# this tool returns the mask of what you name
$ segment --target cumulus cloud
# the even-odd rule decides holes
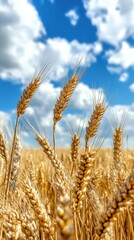
[[[4,126],[2,125],[6,126],[9,122],[10,118],[10,114],[6,113],[7,112],[0,111],[0,127]]]
[[[112,73],[120,74],[122,72],[122,68],[121,67],[111,66],[107,66],[107,70],[111,73],[114,74]]]
[[[53,72],[51,76],[51,79],[56,80],[58,80],[62,78],[67,75],[68,68],[73,69],[76,64],[80,58],[80,57],[84,56],[80,64],[81,66],[90,65],[96,61],[96,57],[102,50],[102,46],[99,42],[95,42],[92,44],[80,43],[76,40],[74,40],[70,42],[63,38],[58,37],[51,39],[47,39],[45,47],[43,54],[47,59],[47,56],[51,56],[51,58],[56,60],[53,68]]]
[[[49,38],[43,42],[39,38],[44,38],[46,34],[46,31],[44,26],[36,9],[32,3],[27,0],[5,0],[0,3],[0,30],[1,34],[0,43],[0,77],[5,80],[7,79],[16,82],[26,83],[30,81],[34,73],[36,67],[39,61],[39,59],[43,59],[39,62],[44,62],[44,57],[44,55],[46,60],[50,58],[55,60],[56,64],[52,76],[53,80],[57,80],[61,78],[67,74],[67,70],[68,66],[73,68],[77,60],[84,52],[85,56],[85,60],[81,63],[84,65],[87,61],[90,64],[96,61],[96,55],[100,53],[102,49],[101,43],[97,42],[92,44],[80,43],[76,40],[70,42],[63,38],[55,38],[51,39]]]
[[[46,32],[45,28],[41,20],[37,11],[33,5],[27,0],[17,0],[19,1],[11,0],[12,1],[6,0],[1,2],[0,7],[0,30],[1,34],[0,43],[0,77],[5,80],[7,79],[13,81],[25,83],[31,80],[32,77],[39,60],[41,57],[45,56],[45,59],[51,58],[56,60],[54,72],[52,78],[57,79],[61,78],[66,75],[68,66],[74,67],[79,57],[84,53],[86,57],[82,64],[86,61],[91,63],[96,61],[96,55],[102,51],[102,47],[100,43],[96,42],[92,44],[80,43],[76,40],[70,42],[63,38],[58,38],[48,39],[44,42],[41,42],[40,37],[45,36]]]
[[[119,80],[120,81],[122,82],[126,82],[128,80],[129,74],[126,72],[125,72],[121,74]]]
[[[74,93],[70,102],[69,106],[74,109],[89,110],[93,104],[93,102],[96,98],[96,100],[99,99],[99,95],[100,97],[100,99],[105,99],[105,95],[102,89],[92,89],[88,87],[89,86],[83,83],[79,83]]]
[[[111,50],[110,50],[106,52],[106,56],[108,59],[108,63],[122,68],[123,69],[128,69],[129,67],[133,67],[134,65],[134,47],[130,46],[127,42],[122,42],[121,47],[119,49]]]
[[[96,26],[97,32],[97,33],[99,40],[106,42],[112,45],[117,46],[121,41],[133,36],[134,34],[134,21],[133,17],[134,13],[134,0],[127,0],[129,1],[121,0],[114,0],[107,3],[107,0],[83,0],[83,3],[86,10],[86,14],[87,16],[91,21],[94,26]]]
[[[132,83],[129,87],[129,88],[133,93],[134,91],[134,83]]]
[[[46,34],[46,31],[41,20],[37,11],[33,5],[27,0],[17,0],[19,1],[11,0],[4,0],[6,1],[1,1],[0,6],[0,30],[1,34],[0,43],[0,76],[6,79],[10,79],[14,81],[20,81],[24,82],[26,79],[30,79],[31,75],[33,74],[36,62],[44,48],[44,45],[39,41],[37,41],[41,36]]]
[[[76,26],[79,19],[79,16],[75,10],[72,9],[65,14],[65,15],[68,19],[69,17],[70,23],[74,26]]]

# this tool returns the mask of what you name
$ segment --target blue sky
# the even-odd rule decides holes
[[[3,0],[0,4],[0,56],[0,114],[1,122],[7,124],[14,118],[16,105],[23,89],[32,78],[35,69],[39,62],[45,62],[50,57],[57,60],[48,81],[43,83],[38,92],[34,97],[27,112],[28,117],[36,114],[43,129],[47,132],[51,131],[52,125],[52,110],[60,91],[60,87],[65,79],[67,71],[71,74],[78,58],[85,53],[82,63],[83,68],[88,62],[89,66],[82,78],[73,96],[68,109],[64,116],[72,127],[74,120],[78,125],[82,114],[86,123],[85,119],[88,112],[90,116],[93,100],[93,92],[97,95],[103,86],[102,93],[110,104],[102,125],[102,137],[105,137],[105,141],[104,146],[112,146],[112,135],[111,124],[114,128],[115,115],[117,115],[120,122],[123,118],[125,112],[127,116],[126,123],[124,127],[125,134],[129,135],[129,146],[134,148],[134,128],[133,126],[134,118],[134,23],[133,17],[134,11],[134,0],[112,0],[108,5],[106,0],[76,0],[72,1],[54,0],[35,0],[31,1],[27,0]],[[68,146],[70,141],[68,132],[66,134],[65,122],[61,121],[57,127],[57,142],[58,146]],[[27,145],[31,145],[28,134],[25,134],[25,141]],[[109,129],[106,137],[103,132],[105,129]]]

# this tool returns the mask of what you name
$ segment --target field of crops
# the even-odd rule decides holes
[[[25,89],[17,105],[16,118],[16,122],[11,146],[10,148],[3,130],[0,131],[0,231],[0,239],[11,239],[15,240],[19,239],[38,240],[64,240],[62,239],[87,240],[103,239],[110,240],[134,240],[134,234],[134,152],[131,150],[122,150],[123,138],[123,131],[121,123],[114,131],[113,138],[113,148],[103,150],[99,147],[95,147],[89,142],[95,137],[107,107],[105,100],[100,97],[98,102],[93,106],[93,111],[86,126],[85,141],[84,147],[80,149],[80,137],[75,131],[72,138],[70,149],[56,149],[56,126],[61,119],[78,82],[84,73],[85,69],[79,71],[79,62],[71,77],[63,88],[53,110],[53,146],[51,146],[48,140],[43,134],[39,132],[29,123],[26,123],[32,132],[41,149],[22,149],[21,142],[18,132],[20,118],[24,115],[32,97],[38,89],[39,86],[50,70],[50,66],[48,63]]]

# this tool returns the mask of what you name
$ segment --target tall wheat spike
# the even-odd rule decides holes
[[[37,77],[35,72],[35,74],[32,81],[29,84],[24,90],[22,95],[18,103],[17,108],[17,116],[18,118],[25,113],[26,110],[28,106],[31,99],[36,92],[40,85],[48,75],[50,71],[52,66],[51,67],[51,63],[48,62],[41,70],[37,75]]]
[[[105,112],[106,108],[105,104],[104,103],[103,101],[102,103],[96,104],[92,114],[88,123],[88,126],[86,128],[85,143],[85,147],[87,150],[88,146],[88,143],[89,139],[95,136],[97,132],[99,126],[102,118]]]
[[[71,159],[73,164],[72,171],[72,175],[73,173],[76,169],[77,163],[78,165],[79,151],[80,138],[75,132],[73,136],[72,135],[71,150]]]
[[[78,82],[82,76],[85,71],[87,67],[86,67],[79,73],[77,73],[80,63],[82,59],[80,59],[74,70],[74,71],[71,77],[64,87],[63,88],[60,93],[60,95],[55,105],[53,112],[53,136],[54,150],[55,152],[55,129],[57,122],[61,120],[63,112],[66,108],[76,87],[78,83]]]
[[[64,111],[67,106],[72,95],[78,83],[78,82],[82,76],[86,68],[81,71],[81,72],[77,74],[77,72],[79,65],[81,61],[81,58],[78,64],[75,68],[73,73],[71,77],[64,87],[63,88],[60,93],[60,95],[55,105],[54,109],[54,113],[53,120],[55,126],[57,122],[61,120],[63,111]]]
[[[115,129],[115,132],[113,138],[113,147],[114,145],[113,150],[113,156],[115,163],[117,163],[121,162],[122,147],[123,141],[123,133],[121,127],[119,127]]]
[[[28,106],[31,99],[37,90],[42,81],[47,77],[50,71],[52,66],[51,65],[49,61],[41,70],[37,76],[36,75],[34,76],[32,81],[29,84],[24,90],[22,95],[18,103],[17,108],[17,113],[15,126],[13,140],[11,152],[11,156],[9,166],[9,171],[8,176],[6,189],[5,194],[5,200],[6,200],[8,196],[9,184],[11,175],[12,167],[12,163],[14,154],[14,150],[16,142],[16,138],[18,123],[20,116],[24,114]]]

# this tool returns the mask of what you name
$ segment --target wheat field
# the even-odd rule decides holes
[[[32,240],[97,240],[101,239],[112,240],[134,240],[134,155],[133,150],[123,150],[123,129],[120,123],[114,130],[113,139],[113,146],[109,149],[102,149],[91,144],[91,140],[95,137],[108,106],[105,99],[99,98],[99,101],[94,105],[85,129],[84,146],[80,147],[81,136],[76,132],[72,135],[70,148],[66,149],[60,149],[56,148],[56,128],[58,123],[61,119],[75,89],[79,81],[86,69],[79,69],[80,61],[78,61],[72,75],[62,89],[53,109],[53,144],[51,145],[46,137],[43,133],[38,132],[36,128],[27,122],[27,125],[40,147],[39,149],[23,149],[19,133],[19,127],[22,116],[24,115],[31,100],[41,84],[48,75],[51,70],[51,63],[49,62],[44,66],[38,74],[34,76],[32,80],[24,90],[17,105],[16,114],[16,121],[11,143],[8,142],[3,129],[0,130],[0,230],[0,239],[4,239],[21,240],[25,239]]]

